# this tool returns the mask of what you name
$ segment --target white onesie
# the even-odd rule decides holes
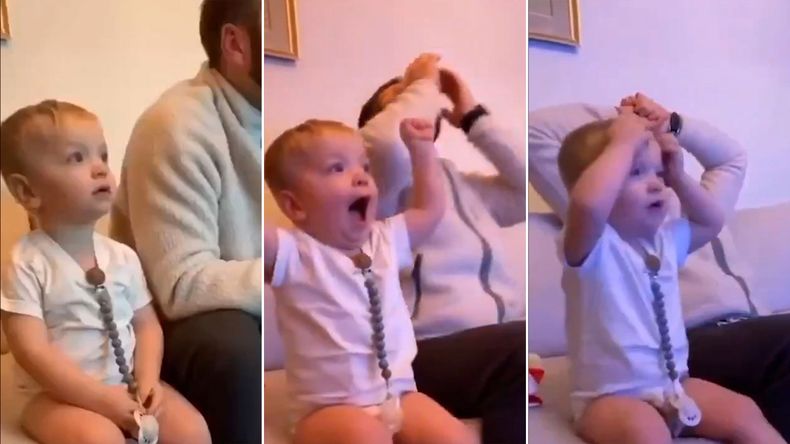
[[[302,231],[278,230],[278,249],[271,283],[275,294],[277,323],[285,345],[285,371],[295,417],[302,417],[320,406],[347,404],[365,407],[381,404],[387,395],[385,383],[379,368],[372,337],[370,304],[362,273],[345,254],[320,242]],[[373,225],[370,239],[361,249],[372,258],[372,273],[378,287],[381,300],[387,358],[391,372],[392,391],[394,395],[416,390],[411,364],[416,354],[416,343],[409,313],[400,288],[399,269],[411,266],[412,256],[407,229],[402,214]]]
[[[567,266],[560,241],[560,255],[566,265],[563,272],[562,286],[566,296],[566,329],[571,370],[573,416],[578,419],[589,402],[598,396],[616,394],[644,399],[660,408],[666,402],[665,393],[672,386],[660,349],[661,340],[653,307],[653,295],[643,252],[638,251],[622,239],[613,227],[607,225],[598,241],[582,265],[575,267]],[[687,374],[688,344],[681,308],[678,286],[678,269],[686,260],[690,243],[690,228],[687,219],[675,219],[662,225],[656,234],[653,245],[643,245],[648,252],[661,258],[661,267],[658,278],[664,297],[669,332],[677,371],[681,378]]]
[[[99,305],[91,285],[85,279],[85,273],[74,259],[43,231],[37,230],[26,234],[14,247],[10,262],[3,274],[0,307],[3,311],[31,316],[43,320],[47,327],[50,342],[78,365],[85,373],[107,384],[120,384],[122,380],[100,313]],[[134,312],[150,303],[151,299],[137,255],[129,247],[94,232],[94,247],[97,263],[106,275],[106,286],[112,301],[113,313],[128,366],[133,369],[133,354],[135,347],[135,337],[131,322]],[[17,387],[31,394],[40,390],[39,385],[17,364],[15,375]]]

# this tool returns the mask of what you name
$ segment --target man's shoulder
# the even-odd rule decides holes
[[[179,129],[195,126],[205,125],[212,122],[219,124],[218,112],[214,103],[214,93],[209,85],[198,77],[192,79],[184,80],[174,85],[167,90],[150,106],[144,111],[138,121],[137,126],[151,126],[162,129],[170,128]]]

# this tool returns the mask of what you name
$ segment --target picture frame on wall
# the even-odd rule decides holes
[[[578,0],[529,0],[528,6],[529,39],[548,41],[565,45],[580,46],[580,13]]]
[[[264,55],[292,60],[296,60],[299,56],[297,24],[296,15],[296,0],[263,0]]]
[[[6,40],[10,38],[10,29],[8,13],[6,0],[0,0],[0,40]]]

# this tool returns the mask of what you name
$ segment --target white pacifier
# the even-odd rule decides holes
[[[403,419],[403,412],[400,403],[399,397],[388,395],[384,402],[380,406],[380,418],[393,434],[399,432],[401,428]]]
[[[676,409],[679,421],[684,425],[688,427],[696,427],[701,421],[702,415],[700,410],[695,401],[689,396],[685,392],[679,381],[674,381],[672,393],[669,394],[669,403]]]
[[[158,422],[155,416],[141,413],[139,410],[135,410],[134,415],[134,419],[138,426],[138,433],[137,440],[138,444],[158,444],[159,427]]]

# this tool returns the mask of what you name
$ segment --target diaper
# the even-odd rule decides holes
[[[656,387],[643,388],[612,393],[607,393],[606,395],[620,396],[638,399],[646,402],[652,406],[660,413],[674,438],[678,437],[685,431],[686,427],[678,418],[678,412],[670,402],[667,391],[667,387],[661,386],[654,386]],[[574,423],[578,423],[581,416],[589,404],[599,396],[572,396],[571,405]]]
[[[401,430],[403,414],[401,403],[402,395],[393,397],[381,403],[370,405],[360,407],[363,412],[380,421],[394,434]],[[324,407],[330,406],[303,406],[292,405],[290,420],[290,431],[293,436],[297,423],[312,413]]]

